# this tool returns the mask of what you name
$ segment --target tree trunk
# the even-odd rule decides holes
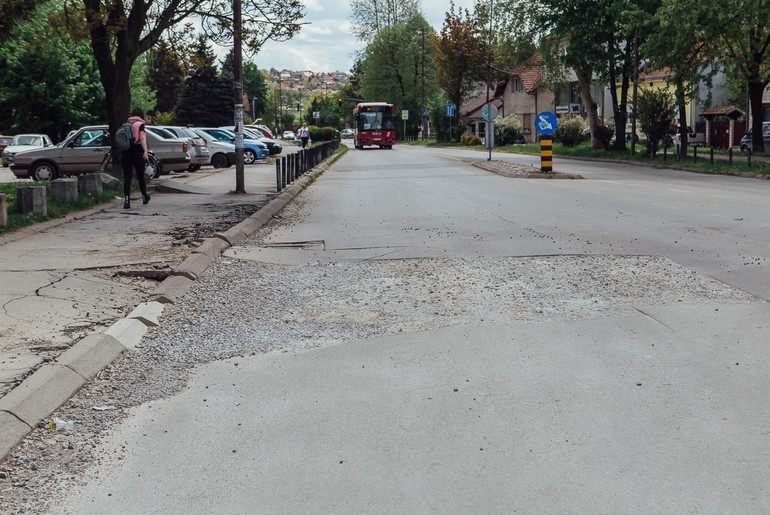
[[[764,114],[762,108],[762,97],[767,83],[756,81],[749,81],[748,87],[749,93],[749,98],[751,109],[751,115],[752,127],[751,131],[752,137],[752,152],[765,152],[762,128],[762,123],[764,120]]]
[[[590,131],[591,139],[591,145],[592,149],[599,149],[603,148],[603,143],[597,136],[601,124],[598,116],[597,105],[592,96],[590,86],[591,86],[592,72],[590,68],[575,71],[580,89],[580,96],[587,113],[587,119]]]
[[[682,80],[680,77],[676,77],[675,82],[675,94],[679,112],[680,153],[681,156],[687,156],[689,128],[686,119],[686,99],[684,85]]]

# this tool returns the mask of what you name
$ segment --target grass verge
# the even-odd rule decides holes
[[[104,188],[101,196],[97,198],[81,193],[74,202],[54,202],[51,196],[49,180],[40,182],[10,183],[0,183],[0,192],[6,195],[8,222],[6,227],[0,227],[0,234],[10,232],[32,224],[53,219],[61,218],[70,213],[85,210],[102,203],[108,202],[117,197],[122,197],[122,190],[115,190]],[[18,212],[17,201],[17,188],[28,186],[46,186],[47,212],[46,216],[34,213],[22,214]]]

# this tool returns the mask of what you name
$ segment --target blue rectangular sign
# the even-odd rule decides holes
[[[446,107],[446,116],[449,117],[455,116],[454,115],[454,108],[455,108],[454,104],[447,104]]]

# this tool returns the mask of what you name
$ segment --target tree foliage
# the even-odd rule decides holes
[[[358,39],[367,43],[371,43],[379,32],[388,27],[405,24],[415,16],[420,15],[420,0],[351,0],[350,5],[351,33]]]
[[[234,118],[232,75],[228,78],[227,74],[221,75],[213,61],[213,53],[206,45],[205,41],[201,40],[197,52],[201,62],[210,64],[204,65],[185,81],[185,87],[175,110],[176,122],[183,125],[213,126],[232,125]]]
[[[161,40],[150,52],[150,67],[147,80],[149,87],[156,92],[156,103],[154,111],[159,112],[167,112],[172,111],[178,100],[184,85],[185,75],[178,55],[165,40]]]
[[[450,10],[446,13],[444,23],[440,35],[430,37],[435,53],[436,72],[435,82],[441,89],[448,100],[455,105],[455,118],[459,119],[461,106],[466,102],[478,82],[486,77],[486,64],[490,51],[489,47],[476,32],[474,20],[467,9],[462,14],[462,9],[455,10],[454,2],[450,2]]]
[[[538,42],[543,35],[540,20],[546,8],[542,0],[497,0],[493,2],[477,0],[474,9],[474,18],[477,33],[493,46],[496,57],[495,68],[505,70],[523,62],[537,52]]]
[[[360,81],[360,90],[362,97],[368,101],[382,101],[395,104],[397,111],[406,110],[410,113],[406,126],[408,135],[416,135],[421,124],[420,111],[422,100],[422,52],[423,36],[416,31],[420,29],[428,33],[431,29],[421,15],[412,18],[405,24],[397,24],[381,30],[365,50],[365,58],[362,62],[362,73]],[[434,66],[431,57],[431,49],[429,43],[425,49],[425,73],[427,77],[433,74]],[[435,88],[430,81],[426,81],[425,88],[427,98],[434,94]],[[400,136],[404,129],[404,123],[398,123],[396,129]]]
[[[103,92],[101,87],[97,68],[86,41],[79,41],[66,34],[59,34],[51,30],[49,18],[57,14],[57,6],[49,3],[35,12],[30,22],[20,22],[11,34],[12,38],[0,47],[0,132],[13,134],[22,132],[45,133],[55,141],[63,139],[69,131],[82,125],[102,122],[106,115]]]
[[[662,139],[667,136],[670,127],[674,116],[673,98],[669,92],[663,89],[642,89],[639,93],[635,107],[635,114],[639,122],[642,133],[646,136],[648,149],[654,157]]]
[[[232,18],[232,3],[227,0],[120,0],[105,2],[101,0],[65,0],[66,12],[65,18],[71,31],[86,33],[90,39],[92,51],[98,65],[105,94],[108,122],[113,133],[130,112],[132,100],[129,84],[131,70],[137,58],[159,42],[163,34],[182,26],[190,16],[201,19],[202,27],[215,41],[227,44],[233,41]],[[247,51],[257,51],[266,40],[284,40],[290,38],[299,30],[304,8],[299,0],[244,0],[242,6],[242,41]],[[228,98],[232,99],[232,90]]]

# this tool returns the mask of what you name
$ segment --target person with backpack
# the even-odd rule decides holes
[[[132,112],[126,123],[130,125],[131,129],[131,136],[126,149],[121,152],[121,162],[123,173],[124,205],[124,209],[130,209],[130,196],[133,171],[135,170],[143,200],[143,204],[147,204],[150,199],[147,189],[144,170],[146,161],[148,160],[148,150],[145,129],[146,122],[143,118],[144,114],[141,108],[135,107]],[[120,147],[120,137],[116,135]]]

